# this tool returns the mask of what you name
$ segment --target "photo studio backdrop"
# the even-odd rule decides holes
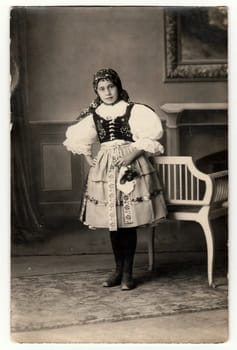
[[[227,81],[226,64],[227,58],[226,43],[227,21],[226,8],[195,9],[151,7],[75,7],[26,7],[13,9],[11,15],[12,54],[18,68],[19,78],[21,113],[26,133],[26,144],[27,152],[24,157],[30,173],[30,190],[31,200],[35,205],[44,224],[69,222],[77,219],[86,175],[88,170],[82,156],[72,155],[62,144],[65,138],[65,130],[94,98],[92,83],[93,73],[102,67],[111,67],[119,73],[124,87],[128,92],[132,101],[138,101],[152,106],[161,117],[165,131],[162,141],[166,148],[166,155],[190,155],[205,171],[214,171],[226,167],[227,133]],[[183,239],[188,248],[193,245],[189,240]],[[164,230],[173,231],[172,225]],[[201,244],[204,248],[204,239]]]

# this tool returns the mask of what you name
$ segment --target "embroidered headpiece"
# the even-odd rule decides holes
[[[93,81],[93,85],[95,92],[97,92],[97,88],[99,81],[105,79],[105,80],[109,80],[118,88],[119,92],[122,90],[122,84],[119,76],[117,73],[117,72],[110,68],[103,68],[105,69],[101,69],[94,74]]]

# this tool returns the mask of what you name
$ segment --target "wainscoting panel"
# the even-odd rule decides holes
[[[72,184],[71,161],[71,156],[69,152],[62,145],[58,144],[52,144],[42,143],[41,145],[43,174],[42,175],[42,190],[46,191],[65,190],[72,190]]]
[[[36,193],[36,203],[45,222],[55,220],[59,222],[65,218],[77,218],[79,215],[80,207],[85,185],[85,180],[88,172],[88,168],[84,160],[83,156],[74,155],[66,150],[62,143],[65,138],[65,132],[68,126],[67,122],[31,122],[29,126],[31,138],[31,146],[30,150],[31,154],[32,185]]]

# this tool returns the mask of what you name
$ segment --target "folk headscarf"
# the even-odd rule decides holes
[[[122,84],[119,76],[116,71],[110,68],[103,68],[105,69],[101,69],[94,74],[93,79],[93,86],[94,90],[97,95],[97,96],[89,106],[82,111],[77,119],[78,120],[85,117],[98,107],[102,102],[99,97],[97,91],[98,84],[100,80],[110,80],[118,89],[118,100],[123,100],[127,102],[130,102],[128,92],[122,88]]]

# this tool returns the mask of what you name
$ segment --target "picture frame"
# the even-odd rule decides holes
[[[195,7],[189,8],[174,8],[164,10],[165,40],[165,82],[186,81],[223,81],[227,80],[227,7]]]

